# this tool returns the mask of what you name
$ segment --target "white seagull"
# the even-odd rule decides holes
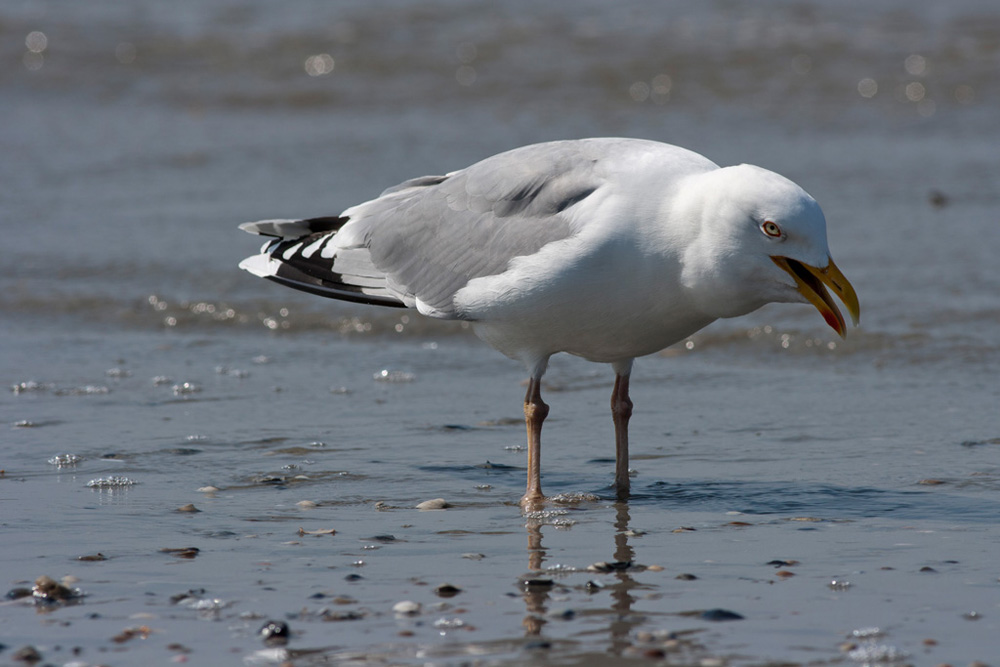
[[[543,499],[540,481],[540,433],[549,409],[540,396],[540,383],[550,356],[561,351],[611,365],[616,376],[611,401],[616,443],[615,483],[619,497],[629,496],[628,425],[633,406],[628,393],[633,359],[659,351],[689,336],[716,320],[744,315],[770,302],[810,302],[842,337],[847,324],[826,288],[836,294],[857,325],[860,310],[856,292],[829,255],[824,215],[815,200],[796,184],[773,172],[751,165],[721,167],[697,153],[659,142],[619,138],[594,138],[532,145],[501,153],[449,174],[411,179],[335,216],[296,220],[267,220],[240,225],[242,230],[271,237],[258,254],[243,260],[239,267],[261,277],[320,296],[375,305],[414,308],[426,317],[470,321],[481,340],[526,366],[530,378],[524,404],[528,445],[527,486],[521,505],[531,508]]]

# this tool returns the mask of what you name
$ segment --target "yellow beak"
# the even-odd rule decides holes
[[[814,305],[830,326],[842,337],[846,337],[846,322],[826,288],[829,287],[847,309],[855,326],[859,323],[860,305],[854,288],[831,259],[825,268],[817,268],[787,257],[771,256],[772,261],[792,276],[798,286],[798,292]]]

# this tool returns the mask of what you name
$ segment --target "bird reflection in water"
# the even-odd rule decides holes
[[[635,551],[629,543],[630,531],[630,512],[628,502],[620,501],[614,504],[616,513],[614,541],[613,561],[597,563],[587,568],[595,572],[614,575],[614,582],[601,585],[588,581],[587,590],[608,590],[612,599],[610,623],[608,627],[610,635],[610,653],[620,656],[631,644],[631,633],[643,621],[631,611],[636,598],[632,592],[641,585],[631,575],[646,568],[635,564]],[[526,607],[526,615],[522,623],[527,638],[539,637],[550,613],[549,605],[553,591],[558,589],[556,582],[546,576],[547,569],[544,565],[547,555],[543,542],[543,529],[546,525],[546,517],[537,512],[527,512],[528,562],[529,573],[521,579],[522,596]]]

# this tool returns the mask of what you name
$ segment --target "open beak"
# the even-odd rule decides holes
[[[825,268],[817,268],[787,257],[771,256],[772,261],[792,276],[796,283],[798,290],[820,313],[828,324],[842,337],[846,337],[846,324],[844,318],[826,288],[829,287],[847,309],[855,326],[859,323],[860,305],[854,288],[831,259]]]

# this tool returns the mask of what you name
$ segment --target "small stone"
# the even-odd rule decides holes
[[[316,502],[309,500],[303,500],[296,503],[297,506],[304,509],[309,509],[314,508],[318,506]]]
[[[726,621],[741,620],[745,618],[741,615],[731,611],[719,608],[703,611],[700,615],[701,619],[712,621]]]
[[[799,561],[795,560],[787,560],[775,559],[765,564],[779,568],[782,567],[791,567],[799,564]]]
[[[934,568],[929,566],[925,566],[920,568],[919,572],[928,573],[937,573],[937,570]]]
[[[604,588],[604,584],[600,582],[594,580],[590,580],[586,582],[585,587],[586,591],[591,593],[596,592]]]
[[[681,526],[671,531],[673,533],[691,532],[695,532],[697,530],[692,527]]]
[[[449,583],[445,583],[435,587],[435,592],[439,597],[448,598],[458,595],[463,590]]]
[[[462,553],[462,558],[473,560],[481,560],[487,557],[483,554],[479,553]]]
[[[938,641],[932,638],[927,638],[922,641],[922,645],[929,646],[936,646],[938,643]]]
[[[340,611],[324,610],[321,615],[323,621],[332,622],[347,621],[360,620],[364,618],[365,614],[359,611],[353,610]]]
[[[646,568],[648,571],[655,572],[659,572],[664,570],[664,566],[657,565],[653,564],[655,565],[651,565]]]
[[[422,608],[421,604],[413,601],[405,600],[396,603],[392,608],[392,610],[396,615],[405,616],[414,616],[419,614]]]
[[[586,570],[593,572],[598,572],[605,573],[617,571],[624,571],[632,567],[633,565],[632,561],[618,561],[614,562],[598,562],[588,566]]]
[[[217,487],[209,485],[207,486],[201,487],[197,489],[198,492],[207,493],[214,493],[219,491],[220,489]]]
[[[331,528],[311,530],[307,530],[301,527],[297,531],[300,536],[311,535],[332,535],[336,534],[336,530]]]
[[[42,575],[36,579],[34,586],[32,590],[32,595],[38,600],[49,602],[63,602],[79,596],[77,592],[58,582],[46,575]]]
[[[6,598],[10,600],[15,600],[31,596],[32,594],[32,589],[25,587],[18,587],[9,590],[6,594]]]
[[[200,597],[206,593],[205,589],[191,589],[183,593],[172,595],[169,599],[171,604],[179,604],[182,602],[189,604],[193,601],[197,601]]]
[[[99,552],[91,555],[85,555],[77,557],[77,561],[88,562],[97,562],[107,560],[107,557]]]
[[[287,643],[291,634],[287,623],[280,621],[269,620],[259,629],[258,633],[265,642],[270,645],[283,645]]]
[[[961,615],[965,620],[976,621],[981,620],[981,614],[975,611],[970,611]]]
[[[543,589],[552,588],[554,585],[554,581],[550,579],[532,578],[522,580],[521,583],[522,587],[529,589]]]
[[[687,573],[683,573],[676,576],[675,579],[685,581],[691,581],[699,579],[697,576],[692,574]]]
[[[416,509],[424,511],[431,510],[443,510],[452,506],[442,498],[435,499],[424,501],[416,505]]]
[[[41,661],[42,657],[39,651],[32,646],[29,645],[21,648],[10,656],[16,662],[23,662],[33,665]]]
[[[193,504],[189,503],[177,508],[176,511],[182,513],[198,513],[202,511],[198,509]]]
[[[780,570],[775,573],[775,576],[783,578],[787,578],[794,577],[796,573],[786,570]]]
[[[195,558],[201,551],[195,547],[185,547],[183,548],[162,548],[158,550],[162,553],[166,553],[180,558],[191,559]]]
[[[148,626],[143,626],[127,628],[117,635],[111,638],[111,641],[121,644],[137,637],[144,639],[146,639],[152,634],[153,630]]]
[[[937,479],[923,479],[918,481],[918,484],[923,485],[928,485],[932,486],[941,485],[947,484],[947,482],[943,480]]]
[[[932,190],[928,195],[928,201],[933,208],[942,208],[948,205],[949,201],[949,197],[944,193],[938,190]]]

